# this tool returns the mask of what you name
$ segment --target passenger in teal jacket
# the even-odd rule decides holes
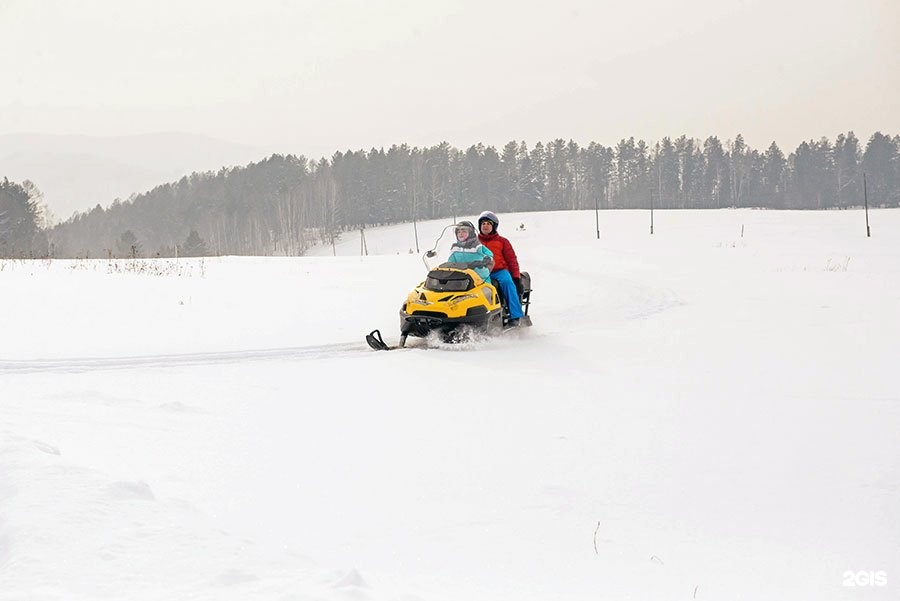
[[[494,263],[492,251],[480,243],[473,224],[468,221],[462,221],[456,225],[455,232],[456,240],[452,247],[448,262],[459,264],[465,268],[472,268],[485,282],[490,282],[490,274]]]

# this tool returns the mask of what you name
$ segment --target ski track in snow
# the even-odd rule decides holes
[[[541,283],[532,283],[537,289],[534,294],[533,314],[537,324],[544,320],[559,321],[559,331],[581,331],[596,325],[603,327],[620,322],[646,319],[687,304],[676,291],[662,286],[649,286],[635,279],[604,274],[601,266],[594,271],[576,270],[559,261],[543,259],[533,262],[538,272],[548,275],[549,281],[544,284],[544,289],[549,290],[556,286],[555,281],[558,276],[562,275],[572,302],[562,310],[545,309],[541,302]]]
[[[241,363],[247,361],[286,360],[319,360],[360,355],[371,351],[364,343],[341,343],[301,347],[296,347],[239,351],[152,355],[144,356],[50,359],[39,359],[15,361],[4,360],[0,362],[0,374],[59,373],[79,373],[106,370],[142,368],[162,368]]]

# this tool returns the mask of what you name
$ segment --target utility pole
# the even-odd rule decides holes
[[[662,188],[661,185],[661,179],[660,156],[660,150],[659,143],[657,143],[656,167],[657,173],[658,194],[657,197],[661,199]],[[652,193],[651,198],[652,200]]]
[[[412,206],[414,233],[416,249],[417,254],[420,252],[418,235],[417,228],[417,213],[418,205],[417,188],[415,184],[416,183],[412,183]],[[406,184],[404,184],[404,192],[406,189]]]
[[[866,223],[867,237],[871,237],[870,230],[868,215],[867,190],[866,172],[864,174],[864,197],[865,215]]]

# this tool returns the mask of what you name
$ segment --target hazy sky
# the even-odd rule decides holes
[[[422,146],[447,141],[460,148],[479,141],[500,146],[508,140],[544,141],[558,137],[609,144],[631,135],[653,141],[666,135],[731,138],[740,131],[751,146],[764,149],[773,139],[788,151],[803,140],[853,130],[864,140],[876,130],[900,134],[900,0],[656,0],[511,2],[341,1],[203,0],[0,0],[0,134],[28,132],[67,134],[118,135],[166,131],[192,132],[267,148],[312,155],[405,142]]]

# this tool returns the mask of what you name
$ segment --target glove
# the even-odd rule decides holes
[[[518,294],[520,298],[523,296],[524,292],[524,288],[520,278],[518,276],[517,278],[513,278],[513,281],[516,287]]]
[[[487,261],[483,260],[479,260],[477,261],[473,261],[468,263],[468,268],[472,269],[476,268],[485,267]]]

